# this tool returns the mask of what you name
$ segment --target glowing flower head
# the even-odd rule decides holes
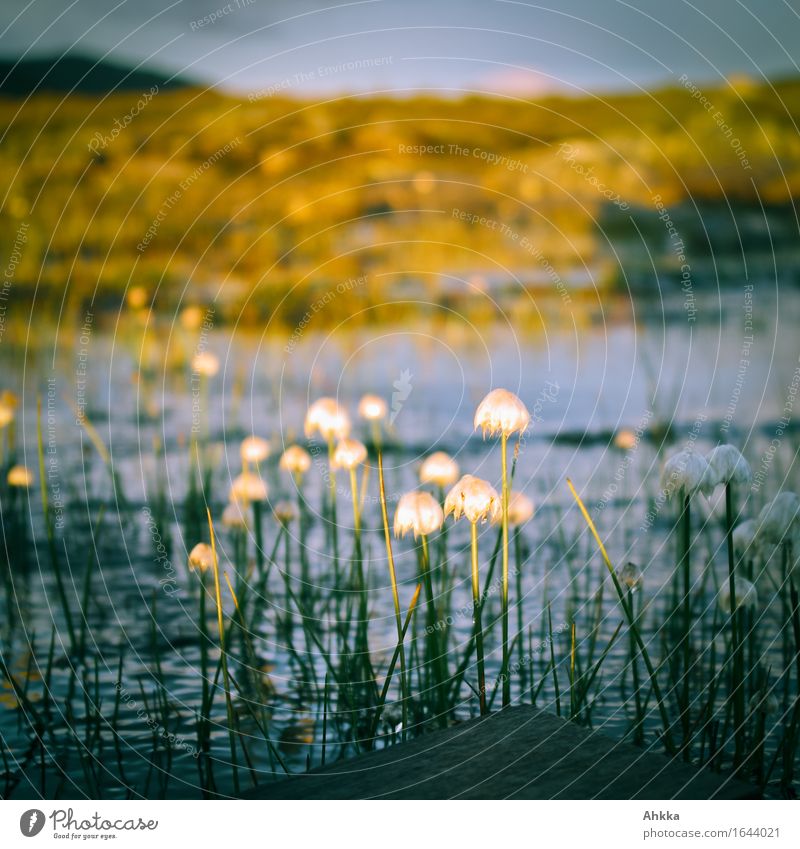
[[[800,517],[800,499],[795,493],[786,491],[776,495],[761,511],[757,520],[757,534],[759,541],[775,545],[780,545],[787,540],[797,528]]]
[[[301,475],[307,472],[311,466],[311,457],[308,451],[298,445],[293,445],[286,448],[281,457],[279,463],[280,468],[294,475]]]
[[[224,527],[241,530],[246,528],[248,524],[248,518],[243,510],[240,502],[236,501],[231,501],[225,508],[222,514],[221,521]]]
[[[424,484],[433,484],[440,487],[452,486],[458,479],[460,470],[457,462],[445,452],[439,451],[430,455],[424,460],[420,469],[420,481]]]
[[[205,543],[197,543],[188,555],[188,566],[191,571],[200,571],[201,573],[213,568],[214,564],[214,555],[211,546]]]
[[[15,465],[8,471],[7,480],[9,486],[21,488],[28,488],[34,484],[34,474],[30,469],[23,465]]]
[[[533,502],[525,493],[518,491],[512,491],[509,495],[508,515],[509,525],[516,526],[524,524],[532,519],[534,512],[534,506]]]
[[[398,537],[404,536],[412,530],[415,538],[421,535],[426,536],[440,529],[444,520],[444,515],[441,507],[436,499],[429,493],[422,491],[405,493],[401,498],[396,509],[394,520],[394,534]]]
[[[704,487],[707,491],[711,491],[720,485],[726,485],[730,483],[747,484],[752,480],[752,472],[750,466],[740,452],[733,445],[718,445],[707,456],[708,470]]]
[[[194,355],[192,362],[192,370],[197,374],[203,377],[210,378],[214,377],[219,372],[219,361],[215,354],[209,351],[200,351]]]
[[[293,521],[297,518],[297,512],[293,502],[287,500],[283,500],[274,505],[273,511],[275,516],[279,523],[286,525]]]
[[[376,421],[385,419],[388,412],[388,406],[385,400],[379,396],[372,394],[366,394],[361,399],[358,406],[358,413],[361,418],[370,421]]]
[[[241,458],[244,464],[250,463],[257,464],[262,462],[269,456],[270,450],[269,442],[262,438],[254,435],[246,438],[242,441],[240,449]]]
[[[467,474],[461,478],[446,496],[444,508],[445,515],[452,515],[457,521],[463,514],[472,524],[488,521],[497,521],[501,515],[501,500],[496,490],[486,481]]]
[[[268,489],[267,485],[259,475],[248,472],[242,472],[232,483],[229,496],[231,501],[247,504],[266,500],[268,496]]]
[[[305,420],[304,428],[306,437],[310,437],[317,432],[327,441],[334,439],[344,439],[349,435],[351,427],[349,415],[338,403],[334,398],[324,397],[314,402],[308,409]]]
[[[491,436],[498,435],[508,436],[516,432],[523,433],[527,428],[530,421],[530,415],[524,404],[517,396],[505,389],[496,389],[487,394],[477,408],[474,419],[474,425],[475,429],[481,428],[485,437],[487,433]]]
[[[680,451],[667,460],[661,475],[661,487],[667,497],[671,497],[682,490],[689,496],[705,486],[706,478],[709,466],[706,460],[697,454],[687,451]]]
[[[343,438],[338,442],[332,456],[332,461],[334,468],[339,469],[351,470],[362,464],[367,459],[367,449],[359,440]]]
[[[633,430],[626,428],[617,431],[614,437],[614,446],[621,451],[630,451],[637,445],[637,435]]]
[[[758,605],[758,596],[756,588],[751,582],[742,577],[737,577],[735,582],[736,594],[736,608],[739,609],[743,607],[752,607]],[[731,599],[730,595],[729,584],[726,582],[719,592],[718,601],[719,606],[723,613],[727,615],[731,615]]]

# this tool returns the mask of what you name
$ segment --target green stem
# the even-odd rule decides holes
[[[395,567],[391,542],[385,494],[385,489],[382,457],[382,453],[378,452],[379,487],[380,498],[386,548],[392,588],[398,643],[400,650],[402,715],[403,731],[403,739],[405,739],[407,727],[408,693],[408,684],[406,670],[405,652],[403,642],[404,634],[400,606]]]
[[[680,564],[683,584],[682,617],[683,632],[682,636],[683,666],[681,706],[682,744],[684,761],[690,760],[691,738],[690,693],[691,663],[691,619],[692,615],[691,606],[691,518],[690,495],[683,489],[681,493],[682,503],[682,550]]]
[[[261,501],[255,500],[252,504],[256,551],[256,559],[259,575],[262,574],[264,566],[264,551],[263,538],[262,515],[262,506]]]
[[[471,551],[473,606],[473,622],[477,655],[480,711],[481,715],[487,715],[485,674],[484,661],[483,636],[481,618],[482,598],[479,578],[477,525],[471,522]]]
[[[733,510],[732,487],[730,481],[725,488],[726,512],[726,540],[728,557],[729,587],[731,614],[730,624],[731,630],[733,660],[731,674],[731,692],[734,704],[735,747],[734,762],[735,769],[741,765],[745,750],[745,715],[742,646],[739,625],[740,621],[735,584],[735,562],[732,538],[733,524]]]
[[[509,599],[509,544],[508,519],[509,495],[507,461],[507,434],[501,434],[502,492],[502,601],[502,660],[501,677],[503,682],[502,701],[502,708],[510,706],[509,647],[508,639],[509,635],[508,609]]]

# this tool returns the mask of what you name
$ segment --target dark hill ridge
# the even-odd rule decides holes
[[[158,85],[159,90],[184,88],[192,84],[189,80],[155,69],[134,69],[129,66],[106,60],[99,60],[79,55],[70,54],[60,57],[56,56],[26,59],[16,63],[14,59],[0,59],[0,94],[8,96],[26,96],[32,93],[66,93],[72,91],[84,94],[106,94],[110,92],[141,91]]]

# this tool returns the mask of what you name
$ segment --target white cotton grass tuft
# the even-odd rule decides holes
[[[228,528],[238,530],[245,530],[248,526],[248,518],[242,507],[241,503],[232,500],[224,509],[222,514],[221,521],[222,525]]]
[[[34,474],[30,469],[23,465],[15,465],[8,471],[7,478],[7,482],[9,486],[17,488],[28,488],[32,486],[35,480]]]
[[[305,474],[311,468],[311,454],[299,445],[291,445],[285,449],[280,459],[279,464],[280,468],[296,476]]]
[[[270,453],[270,447],[269,443],[266,439],[252,435],[243,440],[240,447],[240,453],[243,464],[259,464],[268,458]]]
[[[311,404],[306,414],[304,426],[305,436],[310,437],[317,433],[328,442],[335,439],[344,439],[350,434],[351,424],[347,411],[333,398],[323,397]]]
[[[443,511],[437,500],[430,493],[422,491],[408,492],[400,498],[395,513],[393,530],[396,537],[401,537],[413,532],[415,538],[432,534],[441,528],[444,521]]]
[[[757,536],[759,541],[774,545],[780,545],[790,540],[795,536],[800,518],[800,499],[795,493],[787,491],[779,494],[764,506],[757,519]]]
[[[515,433],[521,433],[526,430],[530,422],[530,415],[524,404],[516,395],[505,389],[497,389],[488,393],[478,406],[474,418],[474,429],[481,429],[484,436],[488,435],[493,436],[500,435],[507,437]]]
[[[379,421],[385,419],[388,413],[388,406],[385,400],[379,396],[372,394],[365,394],[360,400],[358,407],[358,415],[363,419],[370,421]]]
[[[691,451],[680,451],[668,459],[665,464],[661,475],[660,484],[663,491],[670,498],[682,491],[687,495],[692,495],[705,486],[709,467],[707,461],[701,456]]]
[[[756,520],[750,519],[744,521],[735,527],[731,535],[735,553],[740,557],[754,557],[757,540],[757,534],[758,526]]]
[[[745,607],[755,607],[758,603],[758,595],[756,587],[748,580],[737,575],[735,583],[736,589],[736,606],[738,610]],[[731,600],[729,584],[727,582],[720,590],[718,596],[718,604],[721,611],[727,615],[731,615]]]
[[[420,469],[420,481],[424,484],[431,484],[441,487],[451,486],[458,480],[460,471],[458,463],[446,452],[438,451],[425,458]]]
[[[631,591],[637,591],[641,586],[643,578],[640,570],[637,565],[629,561],[623,568],[619,575],[619,580],[621,584]]]
[[[231,486],[229,496],[230,501],[246,504],[264,501],[268,498],[268,489],[267,485],[259,475],[249,472],[244,472],[234,479]]]
[[[188,556],[188,566],[190,571],[198,571],[202,573],[214,567],[214,555],[211,546],[205,543],[198,543],[192,549]]]
[[[193,356],[192,363],[192,370],[197,374],[203,377],[210,378],[214,377],[219,372],[219,361],[216,355],[209,351],[200,351]]]
[[[721,485],[726,486],[731,483],[738,484],[749,484],[752,480],[752,471],[750,466],[738,449],[731,445],[724,444],[715,447],[706,457],[708,468],[703,486],[706,491],[711,491]]]
[[[473,524],[489,521],[496,522],[501,518],[501,502],[499,494],[489,482],[468,474],[459,480],[446,496],[444,510],[446,516],[452,514],[456,521],[463,515]]]
[[[518,526],[526,523],[532,519],[535,511],[532,499],[524,493],[519,491],[511,491],[509,495],[508,516],[508,521],[511,526]]]
[[[332,462],[335,469],[353,470],[363,463],[367,457],[367,450],[363,443],[357,440],[345,438],[339,441],[334,450],[332,457]]]

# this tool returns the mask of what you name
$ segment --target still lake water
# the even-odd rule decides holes
[[[614,562],[635,561],[644,568],[644,595],[659,604],[674,565],[669,505],[646,527],[663,456],[692,436],[701,450],[715,445],[721,435],[740,447],[765,484],[741,505],[744,517],[752,515],[779,487],[797,489],[796,431],[777,423],[793,407],[798,375],[800,293],[765,280],[694,298],[695,321],[688,321],[684,295],[637,300],[609,296],[603,304],[567,309],[553,300],[542,305],[542,327],[523,331],[503,322],[487,328],[420,320],[418,325],[326,334],[307,329],[288,353],[285,341],[230,327],[198,335],[165,321],[91,315],[61,326],[58,335],[37,327],[0,347],[5,384],[19,393],[17,460],[37,469],[36,400],[41,395],[49,484],[59,492],[57,544],[67,572],[68,593],[77,608],[99,504],[106,503],[89,615],[90,652],[96,656],[101,715],[114,706],[120,646],[125,649],[117,744],[106,726],[105,760],[97,769],[109,775],[107,796],[143,795],[198,796],[196,760],[178,748],[172,764],[152,763],[153,730],[141,716],[140,682],[149,699],[154,679],[149,607],[155,594],[164,678],[182,740],[194,745],[193,717],[200,694],[199,657],[193,581],[183,564],[195,540],[182,539],[182,506],[188,482],[188,442],[195,410],[213,456],[212,512],[219,517],[231,479],[240,472],[239,441],[250,432],[270,438],[273,456],[263,469],[273,503],[294,493],[276,466],[283,445],[302,440],[303,415],[310,399],[334,394],[353,412],[361,393],[378,392],[391,404],[393,419],[386,454],[388,500],[415,486],[421,458],[437,448],[455,455],[462,469],[499,483],[499,451],[472,431],[474,408],[489,388],[503,386],[519,393],[536,418],[517,462],[514,486],[531,494],[538,514],[524,530],[523,621],[541,636],[545,598],[552,603],[553,627],[561,635],[570,610],[580,612],[603,578],[602,566],[572,503],[565,481],[570,476],[592,510]],[[37,659],[46,658],[51,631],[63,627],[46,550],[38,488],[33,488],[27,510],[37,538],[27,563],[12,562],[11,594],[4,588],[3,610],[26,625],[1,638],[8,666],[35,679],[45,671],[31,664],[28,641],[35,642]],[[293,769],[319,762],[320,718],[318,706],[301,703],[296,694],[295,671],[269,610],[259,630],[257,651],[275,687],[271,727]],[[384,668],[394,644],[394,625],[373,472],[364,508],[371,609],[370,640],[378,668]],[[619,640],[604,667],[592,721],[620,737],[631,722],[621,703],[619,678],[628,650]],[[166,494],[168,521],[159,534],[169,541],[179,592],[162,593],[165,563],[156,556],[146,516],[161,490]],[[469,604],[467,527],[461,522],[451,530],[455,609]],[[12,694],[6,688],[0,708],[0,732],[12,760],[23,756],[27,743]],[[107,471],[69,403],[83,408],[109,450],[126,503],[115,507]],[[206,393],[193,384],[185,361],[199,345],[217,353],[223,366]],[[82,766],[74,759],[48,772],[45,793],[81,796]],[[313,522],[308,542],[313,579],[324,581],[331,563],[321,522]],[[410,541],[396,543],[404,606],[415,584],[416,561]],[[628,456],[611,445],[615,431],[641,427],[649,434]],[[43,789],[37,766],[28,765],[14,796],[37,796]],[[321,468],[311,467],[305,495],[315,512],[325,489]],[[601,641],[611,636],[621,617],[607,586]],[[282,577],[273,569],[267,600],[280,611],[284,596]],[[214,730],[214,752],[225,762],[228,735],[222,723]],[[62,694],[67,688],[66,661],[54,664],[53,690]],[[716,539],[707,556],[721,577],[726,559]],[[487,673],[496,675],[499,664],[496,635],[488,645]],[[339,517],[346,525],[349,515],[349,489],[341,479]],[[82,699],[74,717],[54,717],[54,725],[81,728]],[[467,614],[453,625],[459,646],[470,634]],[[482,531],[483,569],[497,531]],[[697,589],[713,599],[713,567]],[[550,683],[543,687],[537,704],[553,707]],[[112,779],[120,759],[129,790]],[[231,551],[224,530],[219,534],[223,560]],[[267,781],[270,766],[263,757],[255,764]],[[463,716],[475,710],[464,687]],[[277,529],[270,520],[266,529],[268,551]],[[671,448],[658,444],[669,431]]]

